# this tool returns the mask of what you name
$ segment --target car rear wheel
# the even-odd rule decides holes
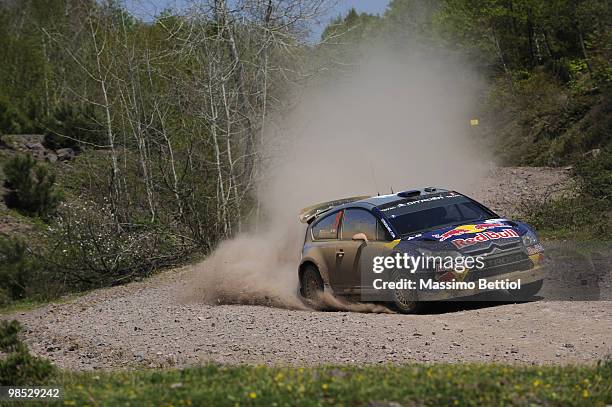
[[[313,266],[308,265],[305,269],[302,275],[301,282],[301,293],[302,297],[308,301],[314,303],[319,302],[321,294],[323,293],[324,287],[323,282],[317,269]]]
[[[422,303],[417,301],[417,295],[415,290],[403,289],[396,289],[392,291],[393,304],[398,312],[405,314],[409,314],[416,313],[422,309]],[[393,281],[397,282],[401,280],[401,275],[395,270],[392,275],[393,277]]]
[[[527,284],[522,285],[520,289],[516,290],[512,290],[511,293],[515,299],[522,301],[528,300],[538,294],[541,289],[543,285],[543,279],[535,282]]]

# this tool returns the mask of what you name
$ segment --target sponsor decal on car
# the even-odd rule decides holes
[[[405,238],[405,240],[409,241],[415,239],[422,237],[422,234],[418,233],[420,234],[413,235]]]
[[[392,238],[394,239],[396,238],[396,234],[395,233],[385,219],[381,217],[380,219],[382,223],[385,227],[389,233]]]
[[[384,247],[388,249],[392,249],[400,243],[401,239],[396,239],[390,242],[384,243]]]
[[[492,240],[504,239],[513,238],[518,238],[519,234],[514,230],[512,228],[508,228],[498,232],[489,231],[479,232],[473,237],[462,239],[460,238],[452,240],[451,242],[456,248],[460,249],[464,247],[473,245],[475,244]]]
[[[419,199],[413,200],[415,199],[406,199],[399,201],[395,202],[389,206],[384,206],[379,207],[380,212],[385,212],[398,209],[400,208],[407,207],[420,204],[427,202],[436,201],[454,197],[458,196],[458,194],[451,192],[444,195],[435,196],[426,198]]]
[[[486,230],[498,227],[505,227],[508,225],[501,223],[483,223],[479,224],[470,224],[458,226],[438,236],[440,241],[444,241],[451,237],[458,236],[466,234],[473,234],[485,231]]]

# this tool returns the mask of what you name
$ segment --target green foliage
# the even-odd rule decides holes
[[[35,270],[36,266],[31,257],[27,252],[26,246],[21,240],[7,238],[0,235],[0,288],[5,294],[5,303],[11,301],[25,298],[30,288]]]
[[[380,21],[380,17],[366,13],[359,13],[352,7],[345,17],[338,17],[331,22],[325,29],[322,34],[322,40],[326,40],[334,42],[356,44],[372,35],[377,28]]]
[[[49,219],[55,212],[60,199],[60,195],[56,190],[54,185],[55,181],[55,175],[49,172],[46,166],[36,163],[35,159],[29,155],[16,155],[4,164],[4,171],[6,178],[6,184],[12,191],[6,203],[15,208],[30,216],[36,216],[45,219]]]
[[[585,158],[576,165],[574,172],[580,182],[579,194],[569,197],[564,197],[541,204],[533,204],[529,211],[527,221],[550,237],[567,237],[602,240],[612,239],[612,154],[607,150],[592,158]]]
[[[594,157],[581,160],[577,165],[575,169],[575,173],[582,181],[582,191],[596,199],[605,200],[612,206],[612,150],[604,150]]]
[[[8,354],[0,359],[0,385],[5,386],[12,386],[45,384],[52,376],[55,372],[55,369],[50,362],[33,356],[29,352],[27,346],[19,340],[18,335],[21,327],[18,321],[10,321],[2,320],[0,323],[0,350]]]
[[[469,49],[484,52],[485,61],[492,62],[499,66],[505,63],[511,69],[541,65],[546,66],[551,72],[567,79],[567,72],[562,69],[563,59],[571,60],[574,68],[577,60],[585,58],[584,47],[596,44],[584,40],[595,34],[600,37],[610,19],[612,10],[609,2],[604,0],[593,0],[579,4],[572,0],[558,0],[546,2],[527,0],[515,2],[508,2],[497,0],[445,0],[437,18],[439,29],[447,39]]]
[[[595,366],[532,366],[481,364],[388,365],[363,367],[353,366],[330,366],[311,368],[253,366],[226,367],[210,365],[182,370],[153,370],[122,372],[69,374],[61,378],[59,383],[65,387],[65,402],[71,404],[145,405],[276,406],[316,406],[331,405],[358,406],[399,404],[404,406],[421,405],[443,406],[562,405],[605,405],[612,400],[612,363],[604,362]]]
[[[575,197],[566,197],[555,199],[545,203],[538,203],[531,206],[528,210],[526,216],[526,221],[537,229],[545,238],[571,238],[579,240],[612,240],[612,217],[609,209],[611,205],[588,195],[582,195]]]
[[[55,256],[51,248],[41,244],[37,246],[28,246],[22,238],[0,236],[0,306],[7,309],[18,304],[25,305],[40,301],[48,301],[72,289],[62,278],[65,271],[62,267],[55,267]]]
[[[0,351],[7,353],[15,351],[19,346],[19,341],[18,334],[21,328],[19,322],[15,320],[10,321],[2,320],[0,323]]]
[[[58,216],[52,227],[48,238],[53,250],[45,254],[45,262],[55,265],[55,272],[66,283],[70,290],[83,290],[108,286],[129,282],[137,278],[147,276],[158,267],[173,264],[185,254],[180,244],[162,226],[145,222],[119,225],[114,217],[111,206],[107,204],[97,205],[90,203],[73,203],[62,205]]]
[[[5,98],[0,96],[0,134],[18,134],[29,131],[32,128],[27,117],[26,117]]]
[[[63,104],[56,110],[52,114],[49,118],[45,120],[45,132],[44,145],[51,149],[68,148],[72,148],[78,151],[83,144],[92,144],[96,146],[101,146],[105,144],[104,139],[104,128],[92,105],[83,106]]]

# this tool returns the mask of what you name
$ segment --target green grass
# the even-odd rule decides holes
[[[0,307],[0,315],[6,315],[18,312],[22,312],[32,310],[50,304],[58,305],[71,302],[91,292],[90,290],[72,293],[53,299],[46,299],[26,298],[12,302],[4,306]]]
[[[404,406],[421,405],[605,405],[612,403],[612,363],[604,362],[595,366],[535,367],[483,364],[451,364],[354,367],[336,367],[300,368],[253,366],[227,367],[212,365],[182,370],[152,370],[96,373],[62,373],[54,380],[65,389],[64,405],[171,405],[282,406],[286,405],[319,406],[323,405],[366,406],[372,402],[397,402]]]
[[[7,305],[0,307],[0,315],[6,315],[18,312],[22,312],[31,310],[39,307],[48,303],[47,301],[37,300],[27,298],[29,299],[25,299],[12,302]]]
[[[0,307],[0,316],[12,314],[18,312],[23,312],[32,310],[49,304],[58,305],[69,303],[78,299],[79,298],[92,292],[94,290],[83,290],[85,291],[74,292],[55,298],[26,298],[14,301]]]

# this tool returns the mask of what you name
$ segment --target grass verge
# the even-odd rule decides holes
[[[282,406],[286,405],[317,406],[331,405],[358,406],[378,405],[382,406],[405,405],[607,405],[612,402],[612,363],[608,361],[594,366],[559,366],[531,367],[485,364],[450,364],[354,367],[354,366],[303,368],[253,366],[225,367],[210,365],[182,370],[145,371],[93,373],[62,373],[54,379],[65,388],[64,405],[216,405],[236,406],[241,405]]]
[[[14,301],[6,305],[0,306],[0,316],[4,316],[15,313],[29,311],[50,304],[57,305],[69,303],[91,292],[91,290],[67,294],[58,298],[51,299],[33,298],[26,298],[22,300]]]

